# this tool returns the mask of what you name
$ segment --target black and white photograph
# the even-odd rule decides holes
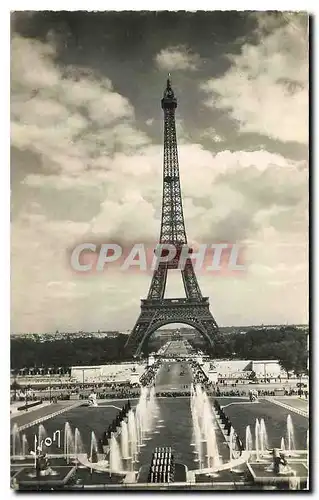
[[[309,341],[309,68],[310,14],[302,10],[161,10],[157,10],[10,10],[10,164],[2,166],[10,172],[10,441],[10,489],[20,492],[132,492],[213,491],[311,491],[309,421],[310,386]]]

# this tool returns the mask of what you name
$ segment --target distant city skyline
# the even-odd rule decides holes
[[[95,331],[57,331],[53,332],[48,331],[44,332],[12,332],[10,336],[39,336],[43,335],[44,336],[48,335],[52,336],[67,335],[87,335],[120,334],[124,334],[128,335],[131,333],[131,329],[125,330],[104,330],[100,329]],[[304,323],[296,324],[287,324],[278,324],[280,325],[272,324],[248,325],[232,325],[220,326],[220,330],[229,330],[233,329],[237,330],[242,329],[247,330],[251,328],[261,329],[262,328],[270,329],[282,327],[292,327],[305,329],[309,328],[309,324]],[[163,331],[175,331],[171,324],[161,328],[154,333],[155,335]],[[188,327],[184,325],[181,327],[187,330],[193,330],[197,332],[200,337],[200,333],[194,328]]]
[[[159,234],[162,190],[162,149],[163,119],[160,103],[168,71],[178,100],[177,121],[181,178],[186,229],[191,243],[237,242],[246,247],[247,272],[242,276],[202,275],[198,277],[203,294],[210,298],[211,310],[219,326],[308,324],[308,17],[302,13],[213,12],[170,12],[21,12],[12,14],[11,77],[11,167],[12,201],[11,264],[11,331],[19,332],[131,330],[140,311],[140,301],[148,291],[151,275],[116,271],[82,276],[73,273],[68,260],[70,249],[79,242],[156,243]],[[168,297],[183,296],[179,273],[168,282]]]

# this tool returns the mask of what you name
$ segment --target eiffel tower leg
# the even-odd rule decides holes
[[[143,311],[143,308],[139,317],[125,345],[125,350],[132,355],[137,356],[141,355],[143,345],[146,338],[148,338],[152,332],[157,328],[153,329],[152,326],[156,317],[156,312],[152,313],[148,310]]]
[[[148,299],[162,299],[164,296],[167,278],[167,267],[168,269],[167,263],[160,263],[157,270],[156,268],[154,271],[153,276],[148,295]]]
[[[210,318],[203,320],[201,320],[201,331],[204,332],[204,337],[212,347],[213,347],[216,336],[219,335],[219,329],[217,324],[214,318],[210,312],[209,311]]]
[[[187,259],[185,263],[184,269],[181,270],[186,297],[191,299],[202,299],[201,291],[194,271],[193,264],[191,259]]]
[[[202,302],[203,298],[201,292],[193,266],[192,259],[187,259],[184,269],[181,271],[186,295],[190,299],[195,299]],[[208,319],[202,322],[207,332],[214,332],[218,331],[218,326],[208,307],[207,313],[210,317]]]

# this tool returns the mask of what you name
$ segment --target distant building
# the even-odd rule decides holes
[[[263,377],[263,376],[267,377],[271,374],[273,376],[278,376],[281,374],[282,370],[278,360],[256,360],[251,362],[251,370],[255,372],[257,377]]]
[[[73,366],[71,369],[71,378],[80,383],[99,383],[103,382],[114,383],[137,383],[144,372],[146,367],[145,363],[131,362],[133,363],[126,363],[105,365],[89,366]]]
[[[215,359],[215,360],[204,363],[203,369],[210,379],[212,381],[216,381],[217,378],[247,379],[253,371],[255,373],[257,378],[267,378],[274,379],[285,374],[280,365],[279,360],[223,360]]]

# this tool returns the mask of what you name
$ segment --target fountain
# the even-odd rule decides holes
[[[46,453],[42,448],[50,445],[46,445],[47,434],[46,430],[41,423],[38,428],[38,435],[34,433],[33,443],[34,449],[30,451],[30,455],[34,456],[34,465],[30,472],[26,472],[26,476],[29,478],[37,478],[40,476],[57,476],[58,472],[52,469],[48,458]],[[22,439],[23,443],[23,449],[28,452],[28,443],[27,439],[24,434]]]
[[[132,458],[132,462],[136,460],[137,453],[138,451],[137,446],[138,442],[137,437],[137,431],[135,415],[134,411],[131,408],[128,413],[128,436],[130,448],[130,452],[129,453]]]
[[[280,444],[280,449],[276,448],[272,449],[272,460],[270,464],[267,458],[269,449],[267,433],[264,418],[260,420],[256,419],[255,429],[256,449],[256,461],[259,462],[261,457],[267,459],[262,461],[268,462],[264,470],[267,473],[273,473],[269,480],[273,480],[276,482],[281,482],[281,477],[285,478],[289,477],[289,489],[299,489],[298,480],[300,484],[300,479],[297,480],[296,475],[296,471],[289,465],[286,456],[294,456],[293,452],[295,449],[294,432],[292,420],[290,414],[287,417],[287,427],[286,438],[282,437]],[[254,464],[254,477],[258,475],[262,477],[264,472],[260,468],[263,464]],[[294,463],[295,467],[297,467],[298,472],[304,473],[303,468],[300,464]]]
[[[207,468],[217,468],[220,464],[220,460],[215,431],[215,420],[208,397],[205,391],[203,391],[200,385],[197,385],[195,389],[191,385],[191,409],[193,425],[193,435],[195,450],[198,456],[199,468],[203,468],[203,449],[206,442],[206,448]]]
[[[255,427],[255,443],[256,457],[256,461],[259,461],[260,459],[260,447],[259,443],[260,437],[260,426],[258,418],[256,418]]]
[[[21,442],[20,432],[19,432],[17,423],[16,422],[13,426],[12,431],[12,456],[16,458],[23,458],[23,456]]]
[[[287,417],[287,451],[289,456],[294,456],[295,447],[295,443],[294,430],[292,419],[290,413]]]
[[[159,408],[157,403],[156,398],[155,386],[152,386],[150,390],[149,397],[149,409],[154,417],[157,417],[159,413]]]
[[[47,432],[43,424],[40,424],[38,428],[38,442],[39,446],[42,450],[43,447],[43,444],[47,436]]]
[[[95,433],[93,432],[95,431],[91,431],[91,435],[90,452],[89,459],[91,463],[96,463],[98,460],[98,445]]]
[[[150,389],[146,387],[142,387],[140,397],[136,409],[135,418],[136,416],[137,440],[139,446],[143,446],[145,440],[151,438],[147,435],[153,430],[155,417],[158,417],[159,409],[156,401],[155,392],[155,388],[153,387]]]
[[[114,433],[112,433],[110,441],[110,471],[113,472],[121,472],[122,470],[122,462],[120,448],[114,435]]]
[[[213,421],[211,409],[209,405],[208,401],[206,401],[204,406],[203,423],[203,427],[206,439],[207,457],[207,467],[216,467],[220,465],[219,451],[218,450],[215,431]]]
[[[85,452],[85,451],[82,439],[80,432],[78,428],[75,429],[74,440],[74,450],[76,460],[78,457],[78,455],[86,453]]]
[[[267,455],[269,455],[269,449],[268,436],[264,419],[262,417],[260,421],[256,417],[255,426],[255,444],[256,460],[257,462]],[[246,450],[247,448],[247,434],[251,431],[246,429]]]
[[[253,440],[251,430],[249,425],[247,425],[246,428],[246,445],[245,447],[247,451],[252,451],[253,447]]]
[[[70,425],[69,422],[65,422],[64,433],[64,454],[66,457],[67,463],[69,463],[69,459],[71,454],[74,454],[74,450],[75,448],[74,443],[74,439],[72,434],[72,430]]]
[[[263,456],[265,455],[265,452],[268,452],[268,437],[267,433],[264,419],[262,418],[260,422],[260,455]]]
[[[130,459],[129,450],[129,443],[128,428],[127,423],[123,420],[121,423],[121,446],[122,458],[126,460]]]
[[[198,455],[198,458],[194,460],[199,462],[199,466],[200,470],[203,466],[202,461],[202,440],[201,433],[198,416],[197,412],[195,407],[194,407],[192,412],[193,422],[193,433],[194,441],[193,445],[195,446],[195,451]]]
[[[143,445],[143,437],[144,439],[143,431],[143,427],[141,414],[141,410],[140,406],[137,405],[135,413],[136,432],[137,438],[137,443],[138,447],[144,446]]]
[[[27,439],[25,434],[23,434],[22,437],[22,456],[24,457],[28,455],[29,453],[29,447]]]
[[[230,458],[230,462],[232,462],[233,458],[233,441],[235,432],[233,427],[231,425],[230,431],[229,442]]]

